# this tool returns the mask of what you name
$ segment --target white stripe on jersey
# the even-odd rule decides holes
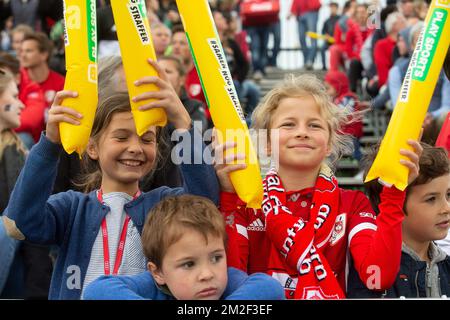
[[[248,238],[248,233],[246,227],[242,226],[243,225],[236,224],[236,228],[238,233],[245,237],[247,240]]]
[[[377,226],[375,224],[367,222],[363,223],[361,223],[355,226],[350,232],[348,238],[348,247],[350,247],[351,241],[354,236],[359,232],[365,230],[372,230],[376,231],[377,230]]]

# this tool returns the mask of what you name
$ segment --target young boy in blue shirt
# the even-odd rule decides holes
[[[450,295],[450,257],[433,242],[446,237],[450,226],[450,163],[447,153],[444,149],[422,144],[423,151],[419,159],[419,176],[407,187],[404,208],[405,216],[402,225],[402,252],[399,272],[393,286],[387,290],[376,290],[377,274],[376,268],[373,269],[373,284],[363,284],[354,269],[350,269],[348,284],[348,298],[378,298],[382,297],[391,298],[403,297],[408,298],[437,298]],[[373,207],[377,208],[381,186],[376,182],[369,182],[367,190],[368,195]],[[384,271],[379,269],[379,273]]]
[[[226,248],[227,235],[223,216],[211,201],[203,197],[188,195],[173,197],[168,197],[155,206],[148,215],[142,234],[142,242],[144,254],[148,260],[148,271],[134,276],[104,276],[91,283],[84,292],[84,299],[110,299],[195,300],[239,299],[272,300],[283,299],[284,295],[282,287],[276,280],[265,274],[257,273],[250,276],[239,270],[231,267],[227,268],[227,255],[233,254],[234,248]]]

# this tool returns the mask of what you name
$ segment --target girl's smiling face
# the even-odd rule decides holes
[[[144,176],[149,173],[155,161],[157,152],[156,127],[150,127],[148,131],[140,137],[137,134],[133,117],[131,112],[117,112],[112,115],[111,121],[100,137],[98,143],[92,143],[88,148],[89,155],[93,160],[98,160],[102,173],[102,188],[117,191],[122,190],[129,185],[137,187],[138,181]]]
[[[302,97],[291,97],[282,99],[279,104],[272,117],[271,126],[271,141],[278,138],[275,135],[279,134],[279,154],[274,156],[278,156],[280,168],[311,169],[315,169],[319,168],[326,157],[331,153],[329,125],[320,112],[320,108],[312,96],[304,96]]]

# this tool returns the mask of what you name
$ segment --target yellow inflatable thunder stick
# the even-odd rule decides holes
[[[379,177],[379,183],[389,186],[394,185],[401,190],[406,189],[408,177],[408,169],[400,163],[400,159],[407,159],[399,154],[400,148],[412,150],[407,143],[407,139],[418,139],[423,121],[426,115],[429,104],[450,43],[450,0],[432,0],[425,22],[424,29],[421,34],[418,41],[400,91],[399,97],[378,154],[366,178],[366,182]]]
[[[144,0],[112,0],[111,3],[121,51],[122,58],[130,100],[131,107],[138,135],[144,134],[151,125],[163,126],[167,123],[167,119],[165,111],[159,108],[142,111],[137,110],[142,105],[147,104],[150,100],[141,101],[136,103],[131,100],[133,97],[146,92],[159,90],[156,85],[143,85],[136,87],[133,82],[145,76],[158,76],[156,70],[148,63],[147,59],[157,60],[150,32],[150,29]]]
[[[317,39],[317,40],[321,39],[326,41],[331,44],[333,44],[335,41],[333,37],[331,36],[326,35],[317,33],[315,32],[309,31],[305,33],[307,36],[313,39]]]
[[[247,165],[246,169],[232,172],[230,177],[238,195],[250,208],[260,208],[263,196],[262,182],[257,158],[237,95],[218,34],[216,30],[207,0],[177,0],[178,9],[187,35],[194,60],[208,104],[212,119],[217,130],[219,141],[237,141],[236,153],[245,153],[246,157],[245,161]]]
[[[93,123],[98,100],[97,79],[97,48],[96,13],[96,0],[64,0],[65,38],[66,68],[67,72],[65,81],[64,90],[70,90],[79,92],[77,98],[67,98],[61,104],[76,110],[83,115],[80,126],[76,126],[66,123],[60,123],[60,132],[62,144],[66,152],[70,154],[75,151],[81,156],[87,145],[90,135]]]

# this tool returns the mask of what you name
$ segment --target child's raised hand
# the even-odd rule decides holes
[[[59,123],[64,122],[74,125],[80,125],[80,121],[77,119],[81,119],[83,116],[74,109],[62,106],[61,105],[64,99],[69,98],[74,98],[78,96],[78,93],[73,91],[64,90],[58,92],[48,113],[48,118],[46,126],[46,136],[51,142],[59,144],[61,143],[59,128]]]
[[[176,129],[190,129],[191,125],[191,119],[189,114],[178,97],[178,95],[172,86],[165,71],[154,61],[149,59],[148,61],[155,69],[158,73],[160,77],[152,76],[144,77],[136,81],[134,85],[138,86],[146,84],[153,84],[159,87],[160,91],[146,92],[135,97],[133,97],[133,101],[136,102],[152,99],[158,99],[153,101],[139,107],[139,110],[143,111],[155,108],[163,108],[167,115],[168,121],[174,125]]]
[[[418,141],[409,139],[407,142],[409,145],[413,147],[414,151],[412,151],[404,149],[400,149],[400,153],[405,156],[406,156],[411,160],[404,160],[402,159],[399,161],[409,169],[408,184],[409,185],[410,184],[418,177],[419,173],[419,160],[422,153],[423,149],[419,142]]]
[[[232,149],[236,146],[236,142],[227,142],[224,144],[214,144],[215,139],[212,144],[215,145],[214,150],[214,165],[221,189],[221,191],[226,192],[235,193],[235,190],[232,184],[229,176],[231,172],[247,168],[245,163],[237,164],[232,164],[232,162],[241,160],[245,160],[245,155],[241,154],[234,154]]]

